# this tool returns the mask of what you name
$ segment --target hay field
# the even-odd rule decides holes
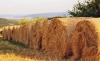
[[[31,22],[31,24],[27,24],[20,26],[15,26],[11,27],[13,26],[4,27],[2,32],[3,38],[4,39],[6,39],[10,41],[10,42],[14,41],[12,42],[18,42],[22,43],[27,47],[35,50],[36,51],[40,51],[45,54],[49,56],[51,56],[51,61],[52,59],[56,60],[52,57],[54,57],[58,60],[63,60],[74,61],[72,60],[77,61],[77,60],[80,61],[99,61],[100,49],[100,23],[99,18],[88,18],[90,19],[84,18],[55,18],[50,21],[46,20],[43,22],[38,21],[38,22],[32,24]]]
[[[59,57],[53,56],[52,56],[45,54],[45,52],[37,50],[36,50],[29,48],[26,46],[24,44],[13,41],[3,40],[5,39],[0,38],[0,61],[66,61],[68,60],[57,58]]]

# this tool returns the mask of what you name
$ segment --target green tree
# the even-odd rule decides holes
[[[100,0],[88,0],[84,1],[84,3],[80,3],[78,0],[78,4],[77,4],[73,6],[73,10],[72,11],[68,10],[68,12],[72,15],[76,17],[100,17]]]
[[[20,19],[18,23],[20,25],[28,24],[29,22],[29,20],[27,20],[23,18],[24,19]]]

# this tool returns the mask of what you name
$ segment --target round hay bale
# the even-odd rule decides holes
[[[47,35],[48,37],[47,32],[50,22],[47,20],[46,19],[43,23],[42,32],[42,50],[45,50],[47,46],[46,44],[47,42]]]
[[[3,35],[4,39],[8,39],[8,33],[9,35],[8,30],[8,26],[5,26],[3,29],[3,33],[4,37]]]
[[[19,42],[23,43],[22,42],[22,36],[23,38],[22,31],[23,33],[22,27],[24,26],[21,25],[19,29]]]
[[[3,27],[2,34],[3,39],[6,39],[7,35],[6,37],[6,31],[5,27]]]
[[[12,32],[11,34],[12,30],[12,26],[9,26],[8,29],[8,34],[9,32],[8,36],[8,40],[12,40],[12,35],[11,37]]]
[[[70,41],[69,41],[72,35],[73,29],[74,31],[75,26],[77,23],[77,22],[81,21],[78,19],[64,18],[56,18],[52,20],[51,21],[51,22],[48,28],[47,32],[46,41],[47,39],[46,44],[47,45],[45,50],[49,52],[48,53],[52,54],[56,54],[61,57],[63,58],[64,57],[70,57],[68,56],[72,55],[71,44],[70,46]]]
[[[20,26],[16,26],[16,28],[15,32],[16,34],[15,33],[16,38],[16,40],[14,41],[19,42],[19,35],[20,37],[19,30]]]
[[[38,21],[37,21],[34,26],[34,30],[33,37],[34,41],[33,39],[33,45],[34,49],[37,49],[38,50],[42,48],[41,44],[42,40],[42,31],[41,33],[42,29],[42,22]]]
[[[30,38],[29,47],[31,48],[35,48],[33,47],[34,45],[33,46],[34,42],[33,44],[34,39],[35,29],[34,24],[35,26],[34,22],[31,26],[30,33]]]
[[[100,21],[98,21],[96,22],[96,21],[83,20],[81,21],[77,24],[75,29],[73,33],[73,35],[71,39],[71,42],[73,54],[73,56],[74,54],[73,59],[82,59],[80,58],[84,59],[88,57],[94,56],[95,58],[98,52],[98,44],[99,40],[98,37],[98,33],[96,32],[98,32],[96,28],[99,26],[95,24],[97,24],[97,22],[98,22],[100,23]],[[93,59],[95,59],[94,57]]]
[[[27,35],[28,39],[27,37],[28,43],[27,45],[29,48],[32,40],[32,36],[31,38],[32,33],[31,28],[32,30],[32,24],[28,24],[27,33]]]
[[[30,34],[31,29],[31,25],[29,24],[25,24],[23,30],[24,28],[24,33],[23,31],[24,35],[23,33],[24,39],[23,43],[27,46],[29,46],[30,42],[30,38],[29,40],[30,36],[31,32]]]
[[[15,25],[12,29],[12,41],[15,41],[16,36],[15,33],[15,29],[16,31]]]

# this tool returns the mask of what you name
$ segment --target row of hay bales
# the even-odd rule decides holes
[[[96,58],[100,57],[97,55],[99,55],[100,47],[99,48],[100,38],[99,34],[100,32],[100,23],[99,19],[93,19],[77,18],[56,18],[50,21],[39,22],[39,21],[34,24],[26,24],[22,26],[12,26],[4,27],[2,33],[4,39],[12,40],[18,42],[24,43],[27,46],[38,50],[41,49],[44,51],[45,51],[52,55],[55,54],[59,55],[58,56],[63,58],[66,57],[72,56],[72,59],[75,60],[80,60],[78,59],[85,61],[98,61],[100,60]]]

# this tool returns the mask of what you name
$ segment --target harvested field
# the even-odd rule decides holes
[[[38,22],[32,24],[31,22],[31,24],[27,24],[20,26],[12,26],[4,27],[2,33],[4,39],[13,40],[13,41],[20,42],[24,44],[28,47],[32,48],[39,51],[40,50],[41,50],[46,53],[52,56],[57,56],[61,58],[66,58],[66,56],[69,60],[72,59],[70,60],[74,60],[93,61],[91,60],[95,61],[98,61],[98,58],[100,54],[100,45],[99,47],[100,39],[100,35],[99,37],[100,29],[100,23],[99,19],[94,18],[90,19],[89,17],[89,19],[83,18],[55,18],[50,21],[46,20],[43,22],[38,21]]]

